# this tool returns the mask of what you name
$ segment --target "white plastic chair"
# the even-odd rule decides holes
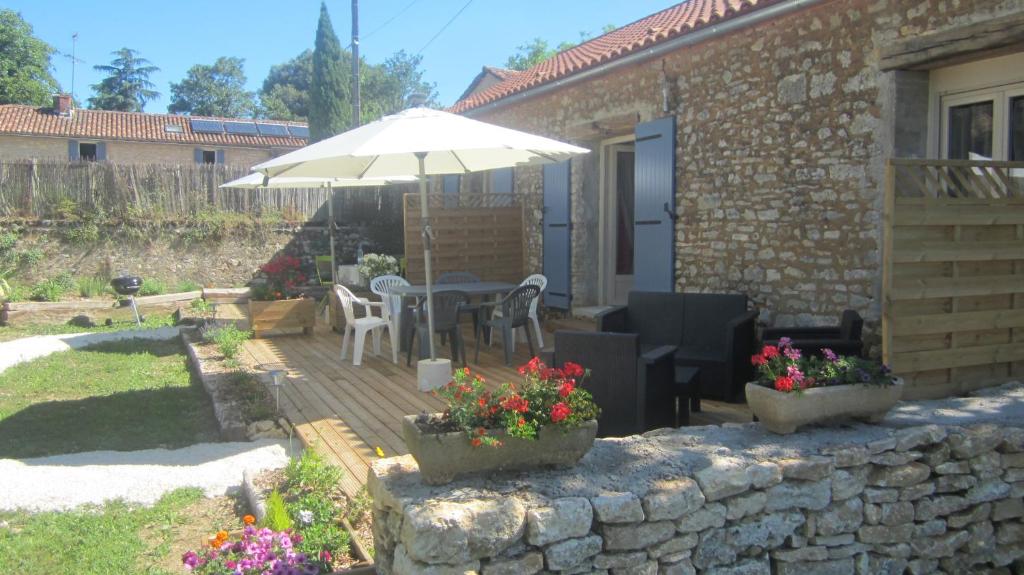
[[[531,300],[529,311],[529,317],[534,327],[534,330],[537,337],[538,349],[543,349],[544,345],[543,334],[539,322],[538,311],[540,295]],[[520,286],[529,285],[535,285],[539,287],[541,294],[546,288],[547,280],[546,276],[539,274],[534,274],[529,276],[521,282]],[[493,317],[501,317],[501,309],[499,307],[494,310]],[[512,344],[513,350],[515,345],[515,330],[512,331]]]
[[[411,284],[405,279],[395,275],[385,275],[373,278],[370,282],[370,291],[380,297],[383,304],[383,317],[389,324],[389,333],[393,355],[393,360],[397,365],[399,348],[399,337],[403,296],[392,294],[390,290],[394,286],[407,286]]]
[[[390,327],[389,322],[383,318],[372,315],[372,308],[377,307],[383,309],[384,305],[380,302],[372,302],[366,299],[356,297],[349,289],[342,285],[335,284],[334,289],[345,317],[345,325],[341,353],[341,359],[346,360],[349,337],[354,333],[353,365],[360,366],[367,332],[372,332],[373,338],[373,349],[374,355],[380,355],[381,331]],[[367,311],[366,317],[356,318],[354,312],[354,303],[364,306]]]

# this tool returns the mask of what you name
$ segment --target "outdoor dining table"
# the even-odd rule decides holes
[[[515,289],[519,285],[506,282],[480,281],[482,282],[467,282],[436,284],[432,286],[435,293],[444,290],[454,290],[461,291],[472,297],[477,296],[485,298],[492,296],[499,298]],[[403,306],[400,322],[400,351],[406,351],[409,331],[414,328],[414,322],[412,310],[408,306]],[[390,293],[407,298],[415,298],[419,301],[426,296],[426,285],[395,285],[390,288]],[[421,346],[421,356],[423,350],[425,346]]]

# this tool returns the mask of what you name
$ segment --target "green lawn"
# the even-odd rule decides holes
[[[12,367],[0,375],[0,458],[22,458],[97,450],[134,450],[160,447],[177,448],[197,443],[218,440],[218,429],[209,398],[199,381],[190,374],[182,343],[176,339],[165,341],[138,340],[107,343],[84,349],[57,353]]]
[[[166,495],[155,505],[147,509],[118,502],[111,502],[102,507],[88,507],[69,512],[23,513],[0,512],[0,520],[8,522],[9,528],[0,528],[0,572],[7,574],[87,575],[132,574],[146,575],[187,573],[180,563],[180,556],[185,550],[198,548],[205,537],[219,529],[238,529],[240,523],[225,498],[203,499],[199,489],[181,489]]]
[[[0,342],[38,335],[54,335],[91,332],[108,332],[138,329],[129,312],[122,311],[118,322],[111,326],[101,325],[91,328],[86,328],[70,325],[65,323],[49,324],[44,323],[40,324],[17,322],[8,326],[0,326]],[[168,314],[154,314],[146,316],[141,329],[148,329],[174,325],[174,319]]]

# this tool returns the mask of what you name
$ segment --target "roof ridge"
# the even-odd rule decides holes
[[[178,119],[189,119],[221,121],[272,123],[301,126],[308,126],[308,123],[291,120],[286,120],[255,118],[214,116],[208,116],[154,112],[145,112],[95,109],[89,108],[73,108],[76,113],[84,112],[92,114],[105,114],[128,115],[147,117],[160,117]],[[38,111],[51,109],[53,106],[45,105],[41,106],[26,104],[7,103],[9,104],[0,104],[0,107],[15,107],[26,108]]]

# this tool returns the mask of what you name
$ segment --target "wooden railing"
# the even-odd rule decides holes
[[[450,271],[469,271],[485,280],[517,283],[523,279],[524,260],[523,213],[515,195],[471,193],[467,194],[429,194],[428,201],[431,224],[435,237],[433,244],[433,276]],[[421,235],[420,202],[418,194],[410,193],[404,197],[405,223],[405,251],[407,262],[407,278],[414,283],[424,282],[423,244]]]
[[[883,359],[907,381],[906,397],[939,397],[966,392],[979,387],[1024,376],[1024,162],[892,159],[888,163],[884,215],[883,298]]]

